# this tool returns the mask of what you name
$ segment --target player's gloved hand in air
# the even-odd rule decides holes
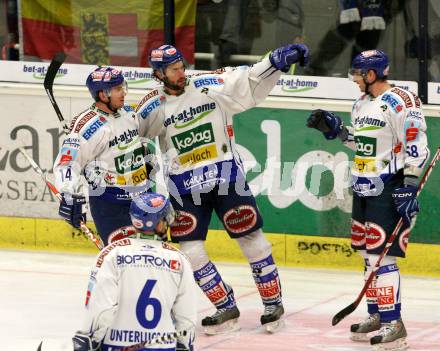
[[[285,73],[288,72],[291,65],[299,62],[300,66],[305,66],[309,61],[309,50],[307,46],[302,44],[291,44],[286,46],[278,48],[272,51],[269,56],[270,61],[273,66],[277,69]]]
[[[417,199],[417,190],[418,190],[416,177],[410,177],[406,176],[404,180],[404,186],[396,189],[393,191],[392,195],[397,211],[400,215],[406,227],[410,226],[413,218],[415,217],[420,210],[419,203]]]
[[[73,343],[73,350],[76,351],[95,351],[99,350],[101,344],[94,341],[90,338],[90,335],[84,334],[78,331],[73,337],[72,339]]]
[[[329,111],[318,109],[317,110],[313,110],[309,117],[308,117],[306,125],[310,128],[314,128],[322,132],[327,140],[332,140],[338,137],[343,141],[347,138],[348,132],[346,128],[344,127],[342,119],[340,117]]]
[[[86,200],[84,196],[80,194],[62,193],[62,200],[59,207],[59,215],[75,228],[80,228],[80,221],[86,222],[86,212],[85,208]]]

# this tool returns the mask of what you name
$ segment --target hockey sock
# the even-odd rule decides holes
[[[369,314],[373,314],[378,313],[378,308],[377,301],[376,292],[375,288],[377,283],[377,277],[376,275],[370,284],[365,294],[367,305],[367,309]],[[372,270],[372,268],[369,262],[368,258],[365,258],[365,267],[364,276],[365,280],[367,280]]]
[[[375,288],[376,288],[377,277],[375,276],[366,291],[365,296],[367,304],[367,309],[369,314],[373,314],[378,313],[378,310],[376,292]],[[365,263],[364,272],[364,279],[367,280],[372,270],[372,267],[370,263],[369,256],[365,250],[359,250],[360,255],[363,257]]]
[[[210,260],[206,265],[199,269],[194,271],[194,276],[196,281],[202,290],[209,299],[216,307],[217,309],[226,308],[231,308],[237,305],[234,296],[232,288],[223,281],[217,269],[213,263]]]
[[[281,286],[277,268],[274,262],[271,252],[271,244],[266,239],[261,229],[259,229],[243,237],[237,239],[241,249],[249,261],[252,271],[253,277],[261,297],[264,305],[272,305],[281,303]]]
[[[261,297],[264,305],[273,305],[282,303],[281,294],[281,286],[277,268],[273,260],[272,255],[269,256],[259,261],[250,263],[252,271],[253,277]]]
[[[382,323],[391,321],[400,318],[401,304],[400,277],[399,269],[396,262],[396,258],[391,256],[386,256],[376,274],[376,281],[375,294],[377,301],[378,310],[380,317]],[[372,265],[376,262],[378,255],[370,255],[370,265]]]

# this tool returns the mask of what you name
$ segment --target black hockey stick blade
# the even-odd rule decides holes
[[[44,81],[44,87],[50,101],[54,109],[61,124],[63,130],[65,134],[69,134],[70,130],[69,126],[66,123],[58,105],[55,99],[53,92],[53,84],[59,69],[63,63],[66,57],[65,52],[57,52],[54,56],[48,68]]]
[[[43,341],[42,340],[37,349],[37,351],[41,351],[42,349],[42,345]]]
[[[336,314],[332,319],[332,326],[333,326],[337,325],[340,321],[350,314],[357,308],[358,304],[359,303],[354,302],[349,305]]]
[[[54,56],[48,68],[44,81],[44,87],[47,91],[47,89],[52,90],[53,83],[57,73],[59,69],[65,60],[66,56],[64,52],[57,52]]]

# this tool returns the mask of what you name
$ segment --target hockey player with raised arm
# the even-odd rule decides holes
[[[100,67],[91,72],[87,79],[86,84],[92,97],[95,101],[92,106],[73,118],[70,126],[71,132],[64,141],[54,165],[54,172],[56,187],[63,195],[63,200],[60,205],[59,214],[74,227],[79,227],[81,221],[86,221],[84,206],[86,199],[79,188],[81,175],[84,175],[89,184],[89,198],[91,213],[99,233],[105,244],[111,242],[113,235],[121,228],[132,225],[129,214],[132,193],[139,193],[146,190],[148,186],[147,177],[147,170],[144,159],[145,152],[138,134],[138,120],[133,109],[124,103],[127,92],[127,84],[120,70],[109,67]]]
[[[214,210],[231,238],[236,240],[250,264],[253,276],[264,306],[264,313],[261,317],[261,322],[268,331],[274,331],[282,325],[281,317],[284,312],[281,295],[281,288],[277,268],[273,259],[271,245],[266,239],[262,230],[263,220],[245,178],[242,162],[236,150],[232,116],[238,113],[250,109],[265,99],[277,82],[282,72],[287,72],[292,63],[306,64],[309,57],[306,45],[289,45],[277,49],[261,61],[250,67],[245,66],[221,69],[215,72],[192,76],[186,76],[183,56],[176,47],[164,45],[150,52],[149,61],[155,76],[163,85],[147,94],[138,104],[137,110],[140,121],[140,135],[149,138],[159,137],[159,143],[165,163],[171,202],[179,215],[171,227],[171,237],[174,242],[179,242],[181,249],[190,259],[198,285],[217,309],[216,313],[203,319],[202,325],[207,334],[217,334],[237,330],[239,313],[232,288],[222,278],[214,263],[209,258],[204,246],[212,213]]]
[[[349,76],[359,87],[364,94],[354,103],[351,114],[351,126],[344,126],[340,117],[330,112],[322,110],[313,111],[307,122],[308,127],[316,128],[323,133],[326,139],[339,138],[344,144],[355,151],[355,156],[351,171],[353,178],[353,200],[351,236],[353,248],[359,250],[365,261],[365,280],[369,275],[390,236],[401,217],[404,224],[388,253],[382,260],[375,278],[366,293],[369,316],[365,321],[351,326],[351,339],[355,341],[369,341],[375,350],[391,350],[398,351],[407,349],[406,330],[401,318],[401,292],[399,268],[395,257],[404,257],[410,232],[419,209],[418,201],[416,197],[419,178],[429,157],[426,133],[426,124],[420,99],[413,93],[391,85],[387,80],[389,69],[388,57],[384,52],[377,50],[363,51],[354,58]],[[370,337],[366,334],[377,331],[377,335]]]
[[[85,317],[81,329],[73,336],[74,351],[87,351],[98,350],[102,351],[119,350],[137,344],[146,343],[148,347],[140,347],[135,350],[175,351],[193,350],[197,311],[195,297],[198,293],[189,261],[183,254],[172,246],[160,240],[166,235],[169,223],[174,219],[174,213],[169,201],[163,195],[154,193],[145,193],[133,198],[130,207],[130,215],[135,232],[118,238],[100,252],[91,271],[85,305]],[[151,341],[163,336],[166,341],[151,345]],[[178,333],[177,341],[169,336]]]

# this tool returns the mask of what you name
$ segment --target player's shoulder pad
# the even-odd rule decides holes
[[[413,95],[408,91],[398,87],[394,87],[391,89],[391,93],[399,97],[405,108],[411,108],[415,107],[415,103]]]
[[[163,249],[164,247],[164,249],[173,251],[180,252],[180,250],[179,250],[175,247],[166,242],[161,242],[162,246]]]
[[[165,97],[162,93],[161,89],[154,89],[144,96],[141,100],[137,106],[135,111],[140,114],[140,116],[144,119],[146,118],[155,110],[162,104],[166,101]]]
[[[390,90],[388,91],[382,95],[381,100],[382,101],[386,103],[391,109],[394,113],[400,113],[404,108],[404,103],[401,97],[397,94],[395,93]]]
[[[104,129],[103,127],[107,125],[109,120],[102,114],[98,113],[88,120],[86,122],[78,133],[79,133],[80,137],[81,137],[87,141]]]
[[[89,108],[79,113],[79,114],[73,117],[70,123],[70,132],[78,133],[85,124],[89,120],[94,116],[98,114],[97,113]]]
[[[103,249],[102,249],[97,258],[96,263],[96,268],[100,268],[104,262],[105,259],[115,248],[123,246],[127,246],[132,245],[132,241],[128,238],[124,238],[116,241],[108,245]]]
[[[188,256],[174,246],[169,244],[170,243],[165,242],[161,242],[162,244],[162,248],[166,249],[167,250],[173,251],[177,253],[182,257],[190,262]]]
[[[224,85],[224,78],[218,74],[208,73],[192,77],[191,80],[190,85],[197,89],[205,87],[209,87],[222,86]]]

